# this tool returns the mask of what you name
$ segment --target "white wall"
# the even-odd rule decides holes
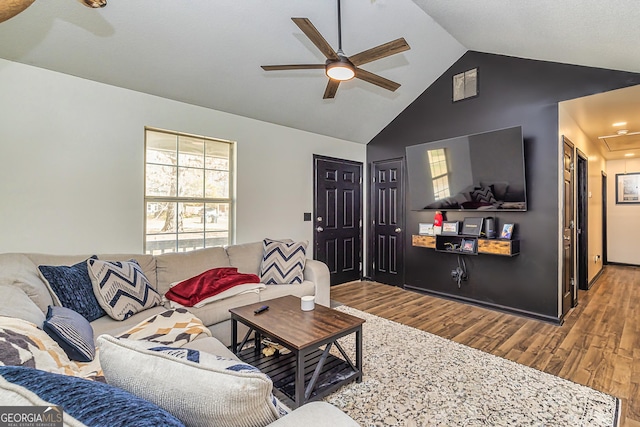
[[[303,222],[303,213],[313,210],[313,154],[365,162],[367,146],[144,94],[0,59],[0,252],[92,253],[97,252],[141,252],[143,248],[143,197],[144,127],[147,126],[236,141],[238,161],[236,243],[260,240],[265,237],[287,237],[312,241],[312,222]]]
[[[607,182],[607,256],[609,262],[640,265],[640,252],[637,247],[640,241],[640,204],[620,205],[615,204],[616,190],[616,174],[640,172],[640,158],[631,158],[627,160],[610,160],[606,162]]]

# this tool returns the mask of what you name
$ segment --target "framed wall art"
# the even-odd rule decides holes
[[[616,174],[616,204],[640,204],[640,173],[628,173],[626,174]]]
[[[452,98],[454,103],[465,99],[473,98],[478,96],[478,67],[471,69],[453,76],[453,94]]]
[[[419,229],[418,234],[421,235],[433,236],[434,234],[434,224],[432,223],[419,223]]]
[[[444,221],[442,225],[442,233],[440,234],[447,235],[458,235],[459,231],[459,221]]]

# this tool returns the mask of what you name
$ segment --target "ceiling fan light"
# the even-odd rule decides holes
[[[329,78],[340,81],[344,81],[349,80],[355,77],[355,67],[344,57],[340,57],[340,60],[338,61],[329,62],[326,66],[326,74]]]
[[[107,2],[107,0],[79,0],[79,2],[90,8],[101,8],[106,6]]]
[[[9,1],[0,2],[0,22],[3,22],[22,12],[23,11],[32,4],[36,0],[7,0]]]

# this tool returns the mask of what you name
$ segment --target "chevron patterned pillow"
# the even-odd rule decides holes
[[[137,261],[119,262],[104,261],[90,258],[87,263],[95,295],[100,305],[109,316],[117,320],[123,320],[138,312],[161,304],[161,297],[148,280]]]
[[[263,242],[264,253],[260,271],[261,282],[267,284],[300,284],[304,281],[303,272],[306,260],[306,251],[308,242],[297,242],[289,243],[281,241],[266,239]]]
[[[480,187],[482,188],[477,188],[471,193],[474,201],[478,202],[482,202],[492,204],[498,203],[490,187]]]

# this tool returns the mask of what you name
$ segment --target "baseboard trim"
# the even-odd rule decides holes
[[[606,263],[609,265],[623,266],[630,267],[640,267],[640,265],[635,264],[621,263],[609,261]]]
[[[404,288],[410,290],[429,295],[465,303],[506,313],[542,321],[556,325],[560,325],[563,323],[563,319],[524,310],[517,309],[497,304],[478,301],[473,299],[460,296],[457,296],[445,293],[416,287],[415,286],[405,285]]]
[[[604,271],[604,267],[601,267],[601,268],[590,282],[588,283],[587,288],[590,289],[601,276],[602,275]]]

